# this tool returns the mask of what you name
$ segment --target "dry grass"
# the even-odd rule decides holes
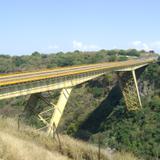
[[[133,154],[124,152],[119,152],[121,153],[115,153],[113,156],[113,160],[138,160]]]
[[[56,140],[50,137],[48,137],[43,133],[38,132],[36,131],[32,128],[22,125],[20,131],[18,131],[16,121],[12,119],[4,119],[0,118],[0,159],[7,160],[72,160],[98,160],[98,149],[97,147],[87,143],[62,135],[60,136],[61,146],[61,148],[59,144]],[[101,160],[138,160],[131,154],[123,153],[119,153],[111,154],[106,150],[102,149],[101,152]]]
[[[16,159],[23,160],[32,160],[30,159],[39,160],[49,160],[53,159],[58,160],[67,160],[68,158],[63,156],[58,153],[54,152],[51,152],[33,143],[19,139],[11,135],[1,132],[0,133],[0,138],[1,136],[0,145],[0,155],[2,159],[7,160],[18,160]]]

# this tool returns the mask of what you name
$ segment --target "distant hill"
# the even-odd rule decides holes
[[[138,51],[134,49],[129,49],[131,50],[103,50],[91,52],[82,52],[77,50],[73,52],[66,52],[68,53],[61,52],[49,54],[45,54],[37,52],[32,53],[31,55],[15,56],[4,55],[0,55],[0,73],[12,72],[23,71],[36,70],[40,69],[57,67],[62,66],[68,66],[86,64],[96,63],[100,62],[117,61],[121,61],[126,60],[132,58],[134,58],[157,55],[155,53],[145,52],[144,50],[140,51]]]

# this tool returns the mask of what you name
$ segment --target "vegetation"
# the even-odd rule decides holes
[[[109,146],[112,148],[119,150],[131,151],[137,155],[140,155],[149,160],[155,158],[155,159],[160,157],[160,141],[159,137],[160,133],[160,127],[159,123],[160,119],[160,78],[159,73],[160,67],[157,63],[149,66],[143,74],[139,83],[140,84],[141,92],[143,103],[143,109],[133,112],[127,112],[123,99],[120,103],[118,103],[116,107],[108,104],[107,97],[102,103],[98,103],[98,107],[89,112],[88,116],[85,115],[85,118],[79,122],[80,116],[76,115],[77,117],[77,121],[73,121],[72,123],[68,123],[68,127],[69,133],[72,131],[72,133],[70,133],[76,137],[91,141],[92,143],[96,143],[100,134],[102,137],[104,146]],[[100,80],[95,80],[93,88],[98,84]],[[102,92],[106,93],[103,86],[102,88]],[[101,94],[101,97],[105,95]],[[94,97],[94,91],[93,94]]]
[[[60,66],[67,66],[85,64],[101,62],[112,61],[121,60],[125,60],[129,58],[130,56],[133,57],[137,56],[135,57],[143,56],[145,52],[141,51],[138,51],[134,49],[133,49],[125,51],[126,50],[102,50],[95,52],[81,52],[77,50],[73,52],[66,52],[68,53],[59,52],[55,54],[45,54],[37,52],[32,53],[32,55],[18,56],[14,56],[12,57],[8,55],[0,55],[0,73],[10,72],[19,71],[38,69],[45,68],[50,68]]]
[[[143,103],[143,109],[135,112],[127,112],[125,105],[124,100],[118,101],[115,97],[120,94],[118,88],[114,87],[117,83],[117,74],[111,73],[93,80],[89,82],[75,87],[72,93],[66,108],[58,130],[60,133],[67,134],[80,139],[96,144],[98,144],[99,137],[101,137],[103,147],[109,147],[115,150],[121,151],[121,153],[114,154],[114,159],[123,159],[123,152],[131,152],[147,160],[160,158],[160,141],[159,137],[160,133],[160,127],[159,123],[160,117],[160,64],[153,64],[146,68],[145,72],[141,76],[139,80],[139,86]],[[0,55],[0,72],[3,73],[15,71],[15,72],[20,71],[54,67],[85,64],[109,61],[121,61],[140,56],[140,57],[151,56],[151,54],[143,51],[138,51],[134,50],[113,50],[109,51],[103,50],[96,52],[83,52],[77,51],[66,53],[61,52],[54,54],[47,55],[36,52],[29,56],[13,56],[15,57]],[[0,101],[0,114],[9,117],[17,116],[22,112],[28,98],[28,96],[14,99],[10,100],[6,100]],[[27,118],[27,123],[36,127],[42,126],[34,113]],[[57,100],[59,90],[55,94],[51,93],[51,100]],[[40,101],[37,111],[45,107],[44,103]],[[72,153],[64,151],[66,155],[74,154],[74,152],[80,153],[76,150]],[[128,160],[137,158],[129,158],[134,156],[129,154]],[[51,148],[46,144],[45,149]],[[69,157],[75,159],[76,155]],[[28,130],[25,136],[29,135]],[[127,160],[127,155],[125,154],[125,159]],[[67,156],[62,158],[68,158]],[[45,139],[45,141],[49,141]]]
[[[34,129],[21,124],[21,127],[19,131],[17,129],[16,119],[8,119],[0,118],[0,159],[5,160],[97,160],[99,154],[98,149],[97,147],[81,141],[77,140],[74,139],[67,136],[60,135],[60,143],[57,142],[57,140],[47,136],[43,133],[38,132]],[[101,148],[100,153],[101,160],[123,160],[125,157],[125,160],[138,160],[136,157],[131,154],[127,153],[117,153],[119,152],[112,153],[108,151]]]

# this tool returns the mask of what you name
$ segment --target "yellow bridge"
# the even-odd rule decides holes
[[[77,85],[85,82],[113,71],[117,72],[119,79],[119,84],[123,94],[126,104],[128,110],[134,110],[138,109],[142,107],[141,100],[138,88],[137,82],[137,78],[140,69],[145,68],[148,64],[156,62],[156,57],[151,57],[153,58],[131,60],[119,62],[111,62],[94,64],[77,66],[56,68],[54,69],[45,69],[47,70],[29,72],[10,74],[0,74],[0,100],[18,96],[31,95],[24,110],[28,110],[35,107],[39,98],[43,99],[47,104],[51,106],[51,108],[38,114],[40,120],[45,124],[44,129],[47,129],[47,133],[50,134],[55,131],[58,125],[71,92],[73,87]],[[59,99],[56,105],[51,102],[47,102],[49,101],[43,97],[41,93],[48,91],[55,90],[58,89],[62,89]],[[44,115],[50,111],[51,115],[47,120]]]

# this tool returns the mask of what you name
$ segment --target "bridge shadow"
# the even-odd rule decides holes
[[[101,123],[111,114],[115,106],[117,106],[119,104],[121,97],[122,99],[122,94],[119,86],[118,83],[112,88],[112,89],[109,94],[106,98],[88,117],[80,126],[78,130],[75,135],[78,138],[87,140],[88,138],[89,140],[89,136],[87,136],[98,132],[100,128]],[[90,134],[87,134],[88,133]]]
[[[102,123],[103,122],[104,122],[106,118],[110,116],[113,111],[114,108],[119,104],[122,97],[123,96],[118,82],[117,82],[115,86],[112,89],[104,101],[91,113],[90,114],[84,122],[80,125],[78,130],[75,134],[75,137],[86,140],[88,140],[92,134],[94,134],[100,131],[100,127]],[[146,67],[146,66],[143,67],[136,70],[136,74],[137,80],[139,79],[141,75],[144,71]],[[125,74],[124,75],[125,77]]]

